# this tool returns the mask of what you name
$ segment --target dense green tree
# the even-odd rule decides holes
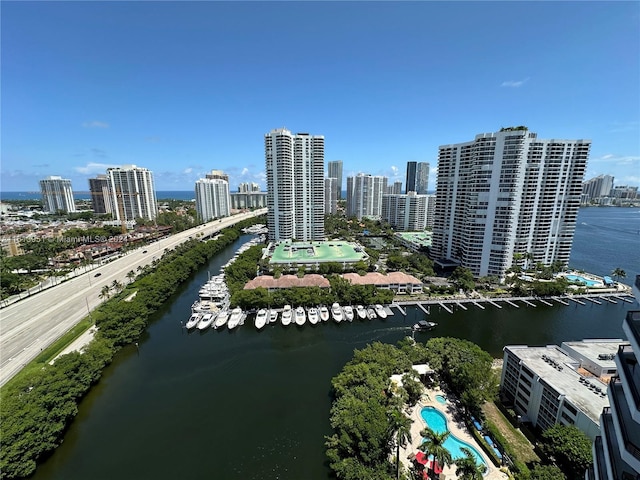
[[[531,470],[529,475],[528,480],[566,480],[567,477],[564,474],[557,466],[553,465],[544,465],[536,464]]]
[[[455,460],[456,470],[456,476],[462,480],[482,480],[487,468],[483,463],[477,463],[470,449],[462,446],[461,450],[465,456]]]
[[[460,289],[466,292],[474,290],[475,286],[473,275],[470,269],[462,267],[457,267],[450,276],[449,280],[455,285],[457,289]]]
[[[591,440],[583,432],[573,425],[568,425],[556,424],[543,432],[542,436],[543,442],[541,446],[544,453],[554,460],[557,466],[572,480],[580,478],[584,478],[584,472],[592,463],[592,457]]]

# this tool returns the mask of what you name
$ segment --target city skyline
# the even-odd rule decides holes
[[[3,4],[2,27],[3,82],[1,191],[38,191],[38,180],[54,174],[70,179],[76,191],[89,191],[88,179],[113,167],[137,163],[154,171],[157,190],[192,190],[196,180],[215,168],[229,173],[231,192],[242,182],[255,182],[266,190],[262,135],[276,125],[297,132],[322,132],[326,141],[325,161],[343,160],[343,179],[361,173],[388,176],[390,184],[405,179],[407,161],[431,163],[429,191],[435,190],[438,147],[494,130],[524,124],[544,138],[579,138],[592,140],[592,151],[584,180],[603,174],[615,176],[616,185],[640,185],[639,109],[640,49],[638,43],[640,8],[637,3],[548,3],[420,3],[291,3],[279,4],[211,2],[176,3],[72,2],[7,2]],[[274,60],[264,53],[272,44],[313,53],[313,63],[287,53]],[[298,102],[272,103],[276,95],[305,97],[304,107]],[[315,23],[299,22],[301,18],[313,18]]]

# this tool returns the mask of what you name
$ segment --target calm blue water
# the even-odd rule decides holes
[[[446,404],[447,402],[446,398],[442,395],[436,395],[435,397],[436,401],[442,404]]]
[[[39,191],[28,191],[16,192],[4,191],[0,193],[0,200],[28,200],[33,199],[40,200],[41,196]],[[195,198],[195,193],[191,190],[189,191],[156,191],[156,195],[157,199],[169,199],[189,201]],[[90,195],[88,191],[74,191],[74,198],[77,200],[90,200]]]
[[[457,438],[451,433],[443,444],[451,454],[454,460],[460,458],[464,458],[465,455],[461,449],[464,447],[469,449],[472,453],[477,463],[481,463],[487,465],[483,458],[473,446]],[[421,416],[429,428],[437,433],[443,433],[449,431],[446,418],[440,411],[432,407],[424,407],[421,411]]]

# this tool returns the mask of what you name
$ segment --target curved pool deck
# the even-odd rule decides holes
[[[407,467],[410,462],[407,458],[409,454],[414,454],[419,451],[418,446],[423,442],[420,433],[425,427],[426,423],[422,416],[422,412],[425,407],[430,407],[435,410],[446,419],[446,424],[448,429],[457,440],[473,447],[473,451],[479,455],[487,467],[483,480],[507,480],[509,476],[505,473],[500,471],[489,459],[473,437],[467,430],[464,424],[453,419],[451,413],[456,407],[457,401],[452,397],[447,395],[438,388],[427,389],[416,406],[411,409],[409,416],[412,421],[411,430],[411,443],[401,450],[400,457],[401,462]],[[442,469],[447,478],[456,478],[455,471],[455,464]],[[436,398],[437,395],[447,399],[446,404],[442,404]]]

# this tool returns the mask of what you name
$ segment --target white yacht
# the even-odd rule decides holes
[[[271,309],[269,312],[269,323],[274,323],[277,321],[278,315],[278,311],[274,309]]]
[[[310,323],[314,325],[318,323],[319,319],[318,309],[314,307],[310,307],[308,311],[308,319]]]
[[[352,306],[350,305],[346,305],[348,306],[343,307],[344,316],[347,321],[352,322],[354,318],[354,311]]]
[[[228,310],[224,309],[218,313],[218,314],[214,323],[214,328],[217,329],[223,327],[227,322],[229,318],[229,314]]]
[[[259,309],[256,315],[255,321],[255,325],[258,330],[262,329],[266,324],[269,318],[268,314],[266,309]]]
[[[211,325],[215,317],[216,316],[212,313],[205,313],[202,318],[196,327],[200,330],[204,330],[211,327]]]
[[[369,319],[376,319],[377,317],[376,313],[374,308],[370,307],[368,308],[367,309],[367,315]]]
[[[386,310],[385,310],[384,306],[380,304],[376,304],[375,307],[375,311],[378,317],[382,319],[385,319],[387,316]]]
[[[327,307],[323,305],[323,306],[320,307],[319,311],[320,319],[323,321],[328,321],[330,316],[329,311]]]
[[[228,321],[227,325],[229,329],[233,329],[239,325],[242,319],[243,313],[242,309],[239,307],[235,307],[232,311]]]
[[[292,313],[291,306],[289,305],[285,305],[282,314],[281,318],[282,322],[282,325],[287,326],[291,324],[292,318]]]
[[[367,312],[363,305],[357,305],[356,310],[357,316],[361,319],[366,319],[367,317]]]
[[[295,313],[295,323],[300,326],[304,324],[306,320],[306,316],[305,311],[303,307],[300,306],[296,308]]]
[[[340,323],[343,319],[343,313],[341,308],[339,304],[337,303],[333,303],[331,310],[332,318],[333,316],[334,321]]]
[[[196,312],[192,313],[190,317],[186,323],[185,326],[187,329],[191,329],[197,326],[203,316],[199,313],[194,313]]]

